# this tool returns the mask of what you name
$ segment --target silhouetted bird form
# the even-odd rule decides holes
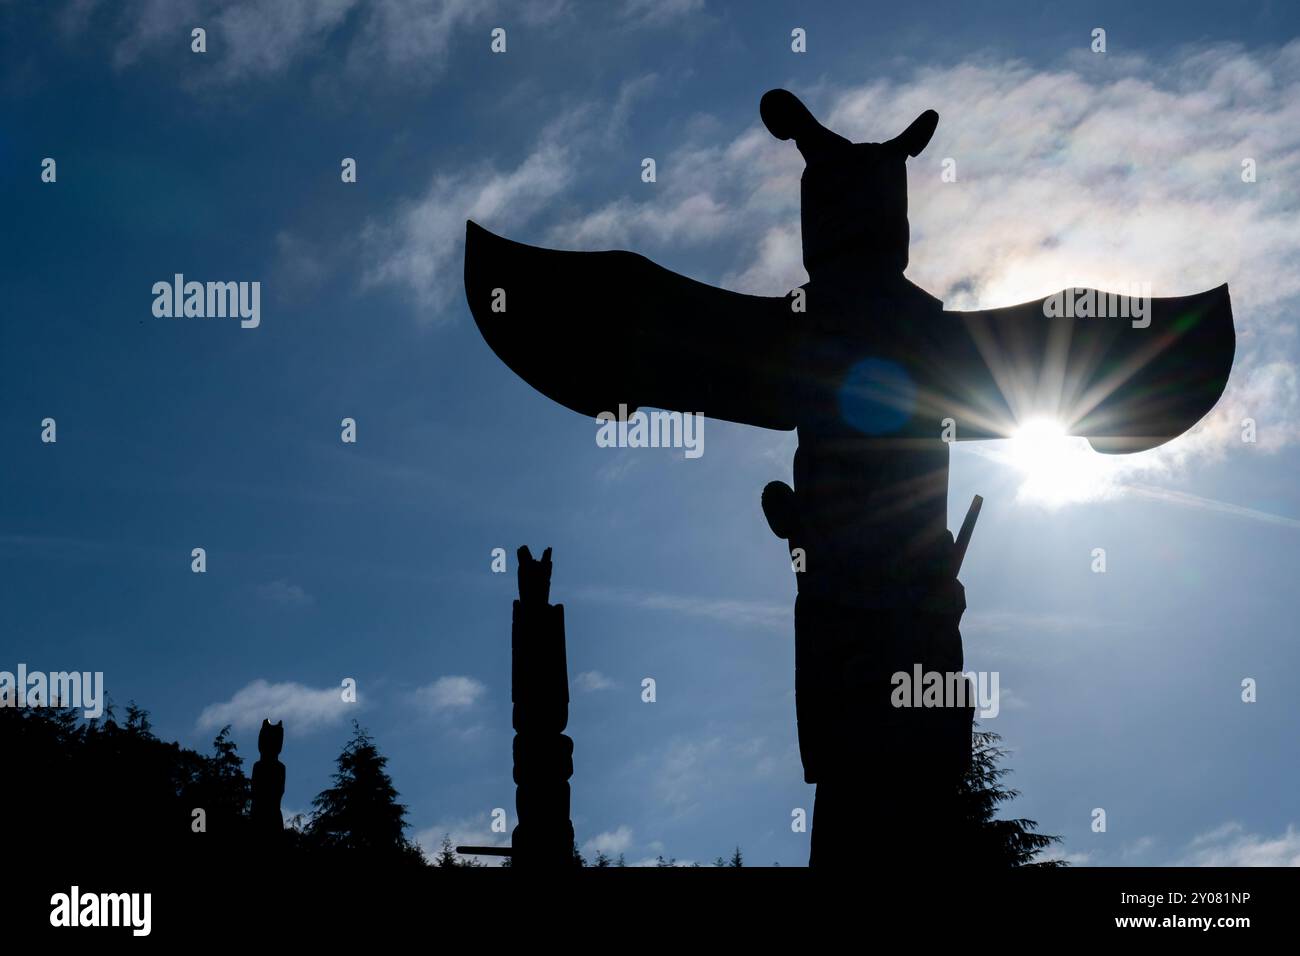
[[[952,858],[959,835],[951,794],[970,757],[971,708],[949,695],[941,707],[913,709],[892,706],[892,674],[962,671],[960,549],[947,529],[948,440],[1009,437],[1025,421],[1048,415],[1102,452],[1129,452],[1155,447],[1191,427],[1216,404],[1230,373],[1236,341],[1227,286],[1185,297],[1144,299],[1077,289],[1008,308],[954,313],[908,280],[907,160],[921,153],[935,132],[939,115],[927,110],[893,140],[855,144],[822,126],[792,93],[773,89],[760,102],[761,119],[776,138],[793,141],[807,162],[801,185],[803,260],[811,281],[781,299],[732,293],[685,278],[630,252],[562,252],[521,245],[467,223],[465,269],[467,300],[483,337],[505,363],[540,392],[584,415],[650,406],[775,429],[799,429],[793,487],[773,481],[760,499],[771,529],[790,547],[796,570],[796,709],[805,779],[818,784],[811,863],[860,865],[864,857],[902,866]]]

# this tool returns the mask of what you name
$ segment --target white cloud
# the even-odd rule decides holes
[[[1030,705],[1024,697],[1017,691],[1005,686],[999,686],[997,698],[999,710],[1023,710],[1030,709]]]
[[[1182,867],[1238,867],[1271,866],[1300,867],[1300,833],[1294,824],[1288,824],[1284,832],[1275,836],[1266,836],[1248,832],[1240,822],[1231,821],[1192,838],[1176,858],[1164,865]],[[1156,838],[1143,836],[1121,847],[1119,865],[1130,866],[1151,865],[1151,854],[1157,847]],[[1038,859],[1062,859],[1074,865],[1112,865],[1103,860],[1096,860],[1093,852],[1070,852],[1059,846],[1047,849]]]
[[[468,710],[474,706],[486,692],[487,688],[483,683],[471,677],[463,676],[444,676],[417,690],[415,696],[418,702],[431,713],[438,714]]]
[[[1079,439],[1025,462],[1013,443],[973,443],[964,447],[1020,472],[1019,499],[1051,507],[1124,495],[1176,482],[1195,464],[1241,454],[1268,454],[1300,442],[1300,372],[1294,354],[1293,301],[1300,296],[1300,231],[1293,227],[1300,200],[1286,185],[1300,170],[1300,40],[1276,51],[1250,53],[1225,45],[1190,51],[1171,63],[1113,57],[1106,72],[1081,64],[1041,72],[1021,63],[979,58],[854,87],[818,86],[808,97],[817,114],[834,129],[860,142],[889,138],[929,106],[941,109],[940,127],[928,150],[910,163],[911,277],[955,309],[989,308],[1029,300],[1071,286],[1123,289],[1147,281],[1155,295],[1185,294],[1230,281],[1239,336],[1233,379],[1217,407],[1197,428],[1158,449],[1134,455],[1100,456]],[[730,140],[718,136],[723,124],[698,116],[681,127],[679,144],[659,157],[656,186],[545,222],[621,129],[633,103],[659,81],[653,74],[625,83],[611,107],[570,110],[544,130],[533,150],[511,169],[482,164],[434,176],[425,194],[362,230],[363,286],[395,286],[413,296],[424,322],[447,318],[460,295],[465,218],[510,235],[543,221],[543,244],[576,249],[628,248],[647,253],[724,250],[730,264],[718,274],[693,276],[744,292],[777,296],[804,282],[798,222],[802,159],[792,145],[774,140],[755,118]],[[1240,160],[1248,155],[1260,162],[1258,183],[1241,183]],[[600,481],[615,482],[632,466],[609,463],[599,470]],[[1241,442],[1241,421],[1257,421],[1258,443]],[[957,183],[939,179],[945,157],[957,161]]]
[[[1034,858],[1038,862],[1060,861],[1070,866],[1086,866],[1090,864],[1093,855],[1090,851],[1072,852],[1058,846],[1053,846],[1044,850]]]
[[[1239,822],[1230,822],[1192,839],[1182,859],[1174,865],[1191,866],[1277,866],[1300,867],[1300,833],[1293,824],[1288,824],[1285,833],[1270,837],[1246,832]]]
[[[270,683],[263,679],[256,679],[238,691],[228,701],[207,705],[198,717],[197,728],[201,731],[209,731],[229,724],[237,730],[252,730],[260,728],[262,719],[283,720],[286,734],[305,734],[341,723],[359,704],[343,702],[341,687],[311,688],[294,682]]]
[[[633,833],[631,828],[626,825],[621,825],[611,832],[603,832],[587,840],[581,847],[582,852],[589,861],[598,853],[603,853],[611,857],[615,857],[621,853],[625,853],[632,845]]]
[[[313,812],[310,808],[305,810],[291,809],[281,808],[282,820],[286,829],[298,829],[306,826],[306,824],[311,818]]]
[[[657,182],[646,200],[620,198],[581,215],[557,222],[548,233],[548,242],[568,248],[593,249],[628,246],[638,249],[696,248],[725,243],[751,256],[757,235],[771,262],[790,263],[792,253],[797,271],[780,277],[765,273],[761,289],[745,288],[733,275],[723,276],[723,286],[749,292],[769,292],[775,284],[782,292],[805,281],[798,243],[798,198],[802,161],[796,151],[775,140],[761,127],[751,126],[730,143],[687,141],[657,160]],[[702,124],[707,136],[714,136],[713,126]]]
[[[369,65],[379,63],[398,69],[414,69],[422,73],[439,71],[439,62],[444,62],[452,39],[458,29],[477,22],[484,23],[484,17],[495,11],[495,4],[489,0],[376,0],[348,54],[349,67],[363,70]]]
[[[662,753],[657,771],[653,776],[653,786],[661,801],[681,813],[687,812],[712,789],[719,773],[719,758],[726,753],[725,742],[719,735],[692,740],[678,738],[670,741]]]
[[[614,688],[615,684],[611,679],[595,670],[579,673],[573,680],[573,684],[579,691],[592,692]]]
[[[956,308],[986,308],[1030,299],[1069,285],[1124,289],[1132,281],[1151,281],[1154,295],[1184,294],[1230,280],[1239,334],[1238,361],[1228,390],[1215,412],[1194,432],[1150,453],[1109,457],[1082,451],[1069,465],[1091,473],[1078,498],[1127,493],[1135,479],[1173,479],[1195,460],[1214,459],[1241,448],[1240,421],[1249,414],[1260,422],[1260,451],[1273,451],[1299,439],[1296,365],[1258,347],[1261,333],[1290,334],[1278,326],[1300,289],[1300,231],[1293,229],[1297,198],[1274,185],[1300,175],[1300,107],[1295,92],[1300,79],[1300,43],[1276,53],[1251,54],[1225,47],[1203,50],[1168,68],[1133,59],[1119,76],[1067,70],[1039,74],[1022,65],[972,64],[920,73],[909,85],[881,84],[837,96],[828,119],[848,135],[864,135],[886,115],[899,124],[931,103],[942,103],[939,135],[911,169],[912,277]],[[1270,172],[1254,185],[1240,182],[1240,160],[1254,155]],[[936,166],[944,155],[957,159],[958,183],[940,183]]]
[[[201,25],[207,32],[207,53],[201,55],[212,58],[213,71],[222,83],[280,74],[294,61],[320,49],[334,30],[341,26],[358,4],[358,0],[244,0],[225,4],[214,0],[148,0],[122,9],[120,32],[113,53],[114,66],[129,67],[146,55],[171,47],[189,52],[191,28]]]
[[[697,192],[676,198],[667,206],[653,205],[620,199],[583,218],[553,229],[548,240],[554,244],[577,248],[622,247],[639,242],[647,242],[662,246],[683,238],[693,243],[700,243],[720,238],[728,232],[728,209],[708,193]]]
[[[1300,295],[1300,195],[1286,185],[1300,176],[1300,40],[1276,51],[1249,52],[1225,45],[1186,51],[1168,64],[1132,56],[1098,72],[1091,61],[1048,71],[986,58],[919,70],[905,79],[813,91],[809,103],[828,126],[859,142],[891,138],[925,108],[938,107],[942,121],[928,150],[910,163],[911,279],[943,298],[948,309],[990,308],[1030,300],[1069,286],[1126,289],[1134,282],[1151,282],[1153,295],[1181,295],[1230,282],[1239,336],[1237,362],[1227,391],[1213,413],[1193,431],[1158,449],[1136,455],[1102,456],[1077,443],[1059,469],[1086,479],[1071,482],[1072,495],[1026,473],[1021,498],[1049,505],[1127,494],[1139,481],[1176,481],[1192,464],[1242,453],[1269,453],[1300,441],[1300,373],[1288,344],[1295,343],[1293,304]],[[717,141],[716,127],[704,123],[659,161],[659,182],[640,199],[620,198],[552,225],[547,236],[552,244],[589,249],[623,246],[646,252],[712,247],[728,248],[735,264],[720,276],[696,276],[743,292],[776,296],[805,281],[798,230],[801,159],[791,144],[773,140],[756,120],[730,141]],[[1241,443],[1241,421],[1248,416],[1258,421],[1258,444]],[[1259,163],[1258,183],[1241,182],[1241,160],[1249,156]],[[956,160],[957,183],[941,182],[942,159]],[[1005,449],[989,448],[983,454],[1006,461]]]
[[[534,216],[567,185],[572,172],[569,149],[555,136],[548,135],[518,166],[508,172],[481,166],[461,173],[437,173],[422,198],[404,204],[390,222],[369,221],[362,231],[362,243],[368,265],[363,275],[363,286],[396,285],[412,293],[425,322],[449,316],[445,304],[455,297],[461,298],[463,244],[467,218],[474,220],[495,232],[507,232]]]
[[[510,833],[496,833],[491,830],[491,816],[486,812],[473,816],[441,821],[431,826],[417,829],[414,834],[414,840],[431,861],[440,851],[444,837],[449,837],[452,846],[487,846],[502,847],[510,845]],[[486,866],[499,866],[503,858],[495,856],[474,856],[473,859]]]
[[[447,304],[463,300],[463,256],[466,219],[472,219],[495,233],[510,235],[535,220],[578,180],[577,155],[598,145],[609,145],[620,137],[636,101],[652,91],[659,79],[653,72],[625,81],[609,106],[587,104],[565,111],[543,129],[531,152],[511,169],[480,162],[460,171],[435,173],[422,197],[402,203],[392,214],[367,221],[360,234],[364,264],[362,287],[393,286],[414,297],[422,322],[445,320],[459,313]],[[708,198],[685,202],[686,209],[662,214],[651,212],[644,216],[647,227],[671,235],[674,221],[687,214],[693,222]],[[606,235],[617,226],[617,217],[610,212],[607,225],[591,224],[592,242]]]
[[[1140,837],[1136,840],[1125,845],[1121,851],[1122,857],[1127,861],[1138,861],[1149,854],[1157,845],[1156,839],[1150,835]]]
[[[1200,510],[1205,510],[1293,529],[1300,529],[1300,519],[1289,517],[1177,491],[1134,484],[1126,488],[1130,493],[1173,504]]]
[[[472,28],[487,27],[490,18],[504,9],[523,24],[536,25],[556,21],[568,8],[567,0],[525,0],[504,6],[496,0],[206,0],[143,0],[123,5],[111,27],[114,65],[124,69],[150,55],[179,50],[190,56],[190,29],[201,25],[208,33],[205,69],[191,72],[195,83],[235,84],[283,74],[300,62],[316,57],[332,65],[336,58],[323,56],[331,43],[341,46],[349,74],[369,79],[382,70],[389,79],[424,82],[444,72],[453,41]],[[84,29],[94,8],[80,1],[69,9],[64,23]],[[485,28],[482,41],[486,50],[487,38]]]

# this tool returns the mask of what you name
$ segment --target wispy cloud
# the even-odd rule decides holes
[[[360,232],[364,264],[362,288],[394,287],[412,296],[422,321],[445,321],[458,313],[446,305],[461,298],[463,243],[467,218],[497,232],[510,234],[542,217],[557,198],[582,181],[578,156],[599,146],[608,146],[620,137],[636,102],[654,90],[659,78],[652,73],[626,80],[609,103],[585,103],[564,111],[544,127],[530,153],[513,168],[501,169],[494,164],[477,162],[462,170],[436,171],[422,197],[406,201],[390,214],[370,219]]]
[[[1141,485],[1133,485],[1128,487],[1132,493],[1152,499],[1199,510],[1206,510],[1227,515],[1293,529],[1300,529],[1300,520],[1293,518],[1175,490]]]
[[[1242,867],[1265,866],[1300,867],[1300,833],[1293,824],[1288,824],[1285,832],[1276,836],[1266,836],[1248,832],[1239,822],[1229,822],[1192,840],[1183,856],[1173,865],[1190,866],[1238,866]]]
[[[210,731],[229,724],[237,730],[245,731],[259,728],[263,719],[284,720],[286,734],[306,734],[338,724],[355,711],[359,704],[344,702],[341,687],[311,688],[294,682],[270,683],[263,679],[257,679],[240,689],[227,701],[211,704],[204,708],[197,720],[197,730]]]
[[[534,150],[517,167],[504,171],[481,165],[459,173],[437,173],[422,198],[404,204],[390,221],[371,220],[364,228],[361,239],[368,265],[363,276],[363,286],[395,285],[411,293],[425,322],[445,319],[451,315],[442,306],[457,294],[462,274],[460,260],[463,250],[466,219],[473,219],[496,231],[508,231],[532,218],[566,187],[572,175],[571,151],[562,134],[560,124],[549,129]]]
[[[594,602],[614,604],[641,609],[662,611],[715,620],[742,627],[755,627],[777,631],[788,631],[793,625],[791,605],[742,600],[714,599],[645,591],[627,588],[584,587],[576,593],[576,599]]]
[[[894,135],[925,108],[938,107],[943,119],[927,152],[909,163],[912,279],[944,299],[948,309],[981,309],[1027,301],[1074,285],[1123,290],[1133,282],[1150,281],[1154,295],[1179,295],[1230,281],[1239,333],[1237,361],[1229,387],[1216,409],[1197,428],[1163,447],[1140,455],[1102,456],[1085,449],[1068,460],[1075,494],[1050,496],[1057,504],[1127,494],[1133,481],[1170,480],[1198,462],[1241,452],[1270,453],[1300,442],[1300,378],[1294,356],[1261,347],[1262,333],[1285,337],[1300,288],[1300,195],[1286,186],[1300,175],[1300,40],[1278,49],[1250,52],[1224,44],[1185,51],[1175,62],[1112,58],[1103,73],[1089,60],[1048,71],[982,56],[852,88],[826,85],[809,92],[810,105],[829,126],[857,141],[877,141]],[[798,223],[801,159],[790,144],[777,142],[756,121],[729,141],[717,139],[715,125],[701,124],[661,160],[657,186],[636,199],[621,197],[551,225],[552,243],[591,249],[621,245],[643,250],[726,249],[734,264],[720,276],[699,276],[743,292],[777,296],[804,282]],[[1242,182],[1241,162],[1250,157],[1260,166],[1257,183]],[[1241,442],[1242,420],[1256,420],[1258,443]],[[945,158],[956,162],[957,181],[940,179]]]
[[[438,715],[469,710],[486,694],[487,688],[483,683],[474,678],[466,676],[443,676],[429,684],[418,689],[414,695],[418,703],[429,712]]]
[[[1085,866],[1090,865],[1093,854],[1087,851],[1070,851],[1060,846],[1054,846],[1046,849],[1035,858],[1039,862],[1059,861],[1071,866]]]
[[[720,735],[696,739],[675,739],[670,741],[660,757],[653,782],[656,793],[663,802],[680,812],[684,812],[706,796],[713,786],[719,758],[725,751],[725,741]]]
[[[104,8],[105,18],[92,20],[98,5],[79,1],[68,8],[79,14],[63,18],[69,29],[102,28],[110,39],[113,64],[128,69],[148,57],[180,52],[190,56],[190,29],[200,26],[207,31],[207,62],[188,76],[193,84],[231,85],[283,75],[298,64],[318,59],[333,68],[339,58],[323,56],[328,46],[339,47],[348,75],[369,80],[378,74],[390,80],[421,82],[436,78],[445,70],[453,42],[471,28],[484,28],[483,43],[486,50],[488,19],[507,10],[513,21],[533,26],[559,20],[568,8],[567,0],[515,0],[508,5],[496,0],[197,0],[147,0]]]
[[[1300,832],[1293,823],[1275,837],[1249,832],[1240,822],[1230,821],[1194,837],[1173,858],[1160,865],[1182,867],[1300,867]],[[1157,838],[1147,835],[1125,843],[1120,849],[1118,860],[1111,860],[1093,851],[1070,851],[1063,847],[1054,847],[1045,852],[1040,859],[1060,859],[1079,866],[1096,865],[1153,866],[1153,855],[1159,849]]]
[[[581,848],[584,855],[590,858],[601,852],[612,857],[625,852],[633,845],[633,833],[632,828],[624,824],[617,827],[614,831],[602,832],[586,841]]]
[[[484,812],[473,816],[444,820],[415,831],[414,840],[431,860],[440,852],[444,837],[449,838],[453,847],[460,845],[475,846],[509,846],[510,832],[500,833],[492,832],[492,816]],[[503,858],[494,856],[472,857],[485,866],[499,866]]]
[[[799,762],[795,747],[773,749],[767,738],[753,736],[748,727],[732,726],[707,729],[695,736],[676,736],[652,753],[635,758],[631,765],[634,772],[645,775],[658,805],[678,818],[692,814],[723,785],[722,781],[753,780],[787,774],[793,776],[798,773]]]
[[[594,692],[614,688],[615,682],[597,670],[581,672],[573,679],[573,684],[576,689],[585,692]]]
[[[122,7],[112,27],[114,65],[120,68],[130,67],[148,55],[175,50],[189,51],[191,28],[200,27],[207,31],[207,50],[221,83],[280,74],[295,60],[319,49],[335,29],[340,28],[359,0],[248,0],[224,4],[214,0],[148,0]]]

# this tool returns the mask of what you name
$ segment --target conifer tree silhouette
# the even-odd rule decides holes
[[[352,736],[338,757],[333,786],[321,792],[313,801],[313,813],[305,833],[306,843],[314,849],[329,851],[348,850],[369,861],[423,863],[424,859],[418,847],[406,839],[406,807],[397,802],[398,794],[386,770],[387,758],[380,753],[370,735],[354,720]]]
[[[440,868],[475,868],[483,865],[471,856],[462,856],[457,853],[449,834],[444,834],[439,851],[434,857],[431,865]]]
[[[193,769],[186,775],[194,781],[189,790],[193,797],[185,801],[192,804],[191,811],[195,808],[203,808],[206,820],[206,832],[220,838],[244,836],[250,807],[251,794],[249,781],[242,769],[243,761],[231,736],[231,726],[226,724],[213,740],[211,757],[181,749],[178,755],[183,762],[192,765]]]
[[[966,826],[964,840],[966,852],[964,859],[972,866],[982,868],[1029,866],[1055,867],[1065,865],[1062,861],[1036,859],[1041,852],[1060,841],[1059,836],[1037,833],[1038,822],[1024,818],[994,819],[999,807],[1019,795],[1019,791],[1002,786],[1001,779],[1012,771],[997,764],[1008,752],[999,745],[1000,734],[976,729],[973,734],[973,760],[959,787],[959,801]]]

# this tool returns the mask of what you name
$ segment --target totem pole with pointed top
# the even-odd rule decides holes
[[[283,822],[281,803],[285,787],[286,771],[279,758],[282,749],[284,734],[283,721],[272,724],[265,718],[259,731],[258,744],[260,759],[253,765],[251,786],[252,792],[252,808],[251,817],[256,840],[260,843],[272,846],[278,844],[283,835]]]
[[[512,865],[526,867],[562,867],[574,865],[574,832],[570,817],[570,778],[573,772],[573,741],[566,733],[569,700],[563,605],[550,605],[551,549],[546,548],[539,562],[525,546],[518,549],[518,576],[519,598],[513,605],[512,642],[512,688],[514,739],[513,750],[518,824],[512,834]]]

